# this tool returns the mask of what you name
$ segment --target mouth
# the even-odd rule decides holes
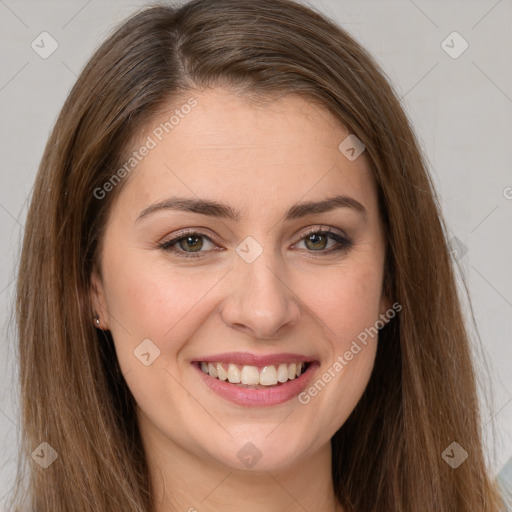
[[[193,360],[192,365],[200,379],[214,392],[221,397],[243,407],[267,407],[277,405],[288,401],[296,397],[303,391],[311,380],[315,371],[321,365],[315,360],[306,360],[301,356],[293,358],[283,354],[272,364],[268,363],[270,357],[258,358],[252,356],[248,357],[238,353],[235,357],[228,358],[212,357],[209,361]],[[254,364],[241,364],[248,361]],[[265,364],[260,363],[264,360]]]
[[[232,363],[220,362],[208,362],[202,361],[196,363],[203,373],[215,379],[249,389],[266,389],[272,387],[277,387],[282,385],[301,376],[309,367],[312,362],[297,362],[273,364],[264,366],[242,365]]]

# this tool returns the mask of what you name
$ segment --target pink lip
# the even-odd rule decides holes
[[[298,395],[306,388],[319,364],[317,361],[310,363],[306,371],[297,378],[268,389],[259,389],[243,388],[231,383],[214,378],[203,372],[198,362],[191,364],[198,372],[203,381],[212,390],[220,396],[238,405],[249,407],[268,407],[280,404],[290,400]],[[219,361],[219,359],[213,359],[210,361]],[[294,361],[297,359],[290,359]]]
[[[314,361],[314,357],[309,357],[304,355],[291,353],[283,353],[260,356],[247,352],[232,352],[226,353],[217,354],[194,360],[193,362],[222,362],[243,365],[248,365],[260,367],[273,364],[301,362],[310,362]]]

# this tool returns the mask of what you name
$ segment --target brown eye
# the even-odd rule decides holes
[[[214,245],[213,241],[205,234],[200,232],[190,232],[188,233],[181,233],[171,239],[159,244],[160,248],[179,257],[194,258],[202,257],[206,253],[212,249],[201,250],[209,243]],[[352,242],[340,235],[330,231],[317,229],[306,234],[299,243],[305,242],[306,252],[315,253],[319,256],[327,255],[338,251],[347,250],[352,246]],[[329,242],[334,242],[330,246]]]
[[[329,240],[325,234],[319,233],[309,235],[304,238],[307,249],[318,250],[325,250],[326,247]]]
[[[201,236],[194,235],[192,236],[188,236],[180,239],[177,243],[179,244],[180,248],[186,250],[187,246],[192,249],[193,252],[197,252],[201,249],[203,245],[202,238]]]
[[[304,243],[309,252],[316,252],[326,254],[342,250],[347,250],[352,246],[352,242],[342,236],[330,231],[320,230],[308,232],[302,239],[301,242],[304,241]],[[335,241],[329,248],[329,241]]]
[[[182,234],[160,244],[159,247],[166,251],[171,252],[181,257],[201,257],[201,253],[208,252],[208,251],[201,251],[205,245],[204,239],[209,243],[213,244],[212,240],[202,232],[192,232],[188,233]]]

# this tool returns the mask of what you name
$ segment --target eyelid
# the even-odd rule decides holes
[[[304,241],[307,236],[312,234],[331,235],[330,239],[335,242],[335,247],[328,249],[315,251],[304,249],[300,249],[307,257],[319,259],[343,253],[351,249],[354,245],[352,240],[347,236],[343,230],[324,225],[314,225],[301,232],[297,241],[292,246],[292,247]],[[203,237],[215,245],[221,245],[216,240],[216,235],[207,234],[211,232],[206,228],[201,227],[199,228],[184,228],[172,234],[172,237],[158,244],[159,248],[167,252],[180,259],[204,259],[209,253],[223,251],[224,249],[220,247],[204,251],[201,250],[189,252],[172,247],[188,236]]]
[[[312,234],[331,235],[331,239],[336,243],[335,247],[326,250],[312,251],[305,250],[308,257],[319,258],[349,250],[354,246],[353,240],[347,236],[343,230],[323,225],[317,225],[300,234],[299,240],[294,243],[292,247],[300,243],[304,242],[308,235]]]
[[[160,244],[165,244],[170,241],[176,241],[185,236],[190,235],[200,235],[205,237],[218,244],[219,243],[215,235],[213,235],[207,228],[199,227],[197,228],[184,228],[172,234],[172,237],[168,239],[164,239]],[[320,225],[315,225],[309,228],[305,231],[300,232],[299,237],[296,243],[301,240],[306,236],[320,231],[335,234],[346,239],[348,241],[350,240],[347,234],[341,229],[319,224]]]
[[[215,235],[211,234],[207,228],[197,227],[199,228],[184,228],[175,232],[173,232],[171,236],[165,237],[158,245],[164,245],[170,242],[174,242],[178,241],[182,238],[187,236],[196,235],[204,237],[209,239],[213,242],[219,244]]]
[[[299,241],[310,234],[316,233],[320,231],[324,233],[331,233],[343,238],[349,241],[349,237],[347,235],[344,231],[337,228],[334,228],[330,226],[320,225],[316,225],[306,231],[301,233]]]

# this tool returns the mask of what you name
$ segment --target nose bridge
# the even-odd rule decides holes
[[[223,312],[224,321],[232,327],[252,331],[252,335],[259,338],[273,338],[283,326],[295,323],[299,317],[300,310],[295,296],[286,284],[285,268],[279,256],[279,251],[274,251],[271,246],[264,247],[249,236],[237,249],[238,256],[232,274],[230,287],[232,287],[229,299],[226,303]],[[266,237],[267,245],[270,237]]]

